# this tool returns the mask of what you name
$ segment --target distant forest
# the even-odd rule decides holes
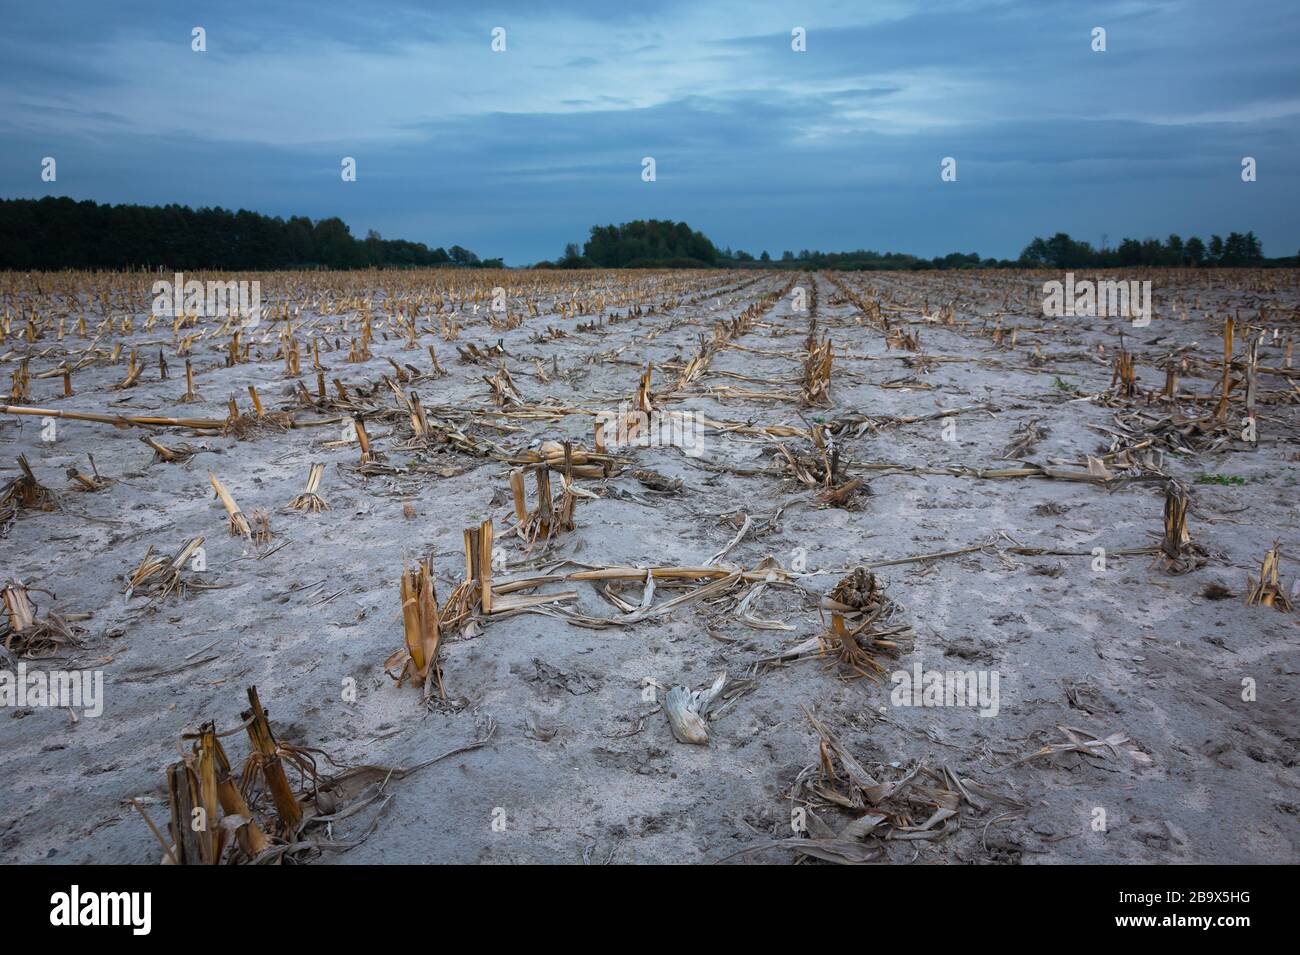
[[[38,200],[0,200],[0,269],[186,269],[241,270],[387,268],[442,266],[501,268],[501,258],[483,259],[461,246],[431,249],[422,243],[388,239],[371,230],[364,239],[354,237],[340,218],[272,217],[245,210],[164,206],[113,205],[48,196]],[[775,258],[765,250],[755,256],[743,250],[722,249],[685,223],[651,219],[592,227],[586,244],[569,243],[559,260],[538,262],[533,268],[762,268],[856,270],[891,270],[1021,268],[1074,269],[1132,267],[1300,267],[1300,256],[1267,259],[1254,232],[1212,235],[1207,243],[1200,238],[1124,239],[1115,247],[1098,249],[1065,233],[1031,240],[1017,259],[984,258],[973,252],[925,258],[899,252],[787,250]]]
[[[1240,267],[1300,266],[1300,257],[1265,259],[1260,241],[1253,232],[1212,235],[1208,244],[1197,236],[1184,240],[1175,233],[1165,240],[1124,238],[1115,248],[1097,249],[1062,232],[1048,239],[1034,238],[1017,259],[982,258],[978,253],[954,253],[930,259],[903,253],[860,250],[849,252],[783,251],[777,259],[764,250],[757,257],[743,250],[718,249],[710,240],[684,223],[656,220],[640,220],[616,226],[594,226],[583,248],[570,242],[560,260],[538,263],[537,268],[653,267],[698,268],[770,268],[855,270],[895,270],[1005,268]]]
[[[476,254],[459,246],[431,249],[422,243],[383,239],[372,230],[364,240],[353,237],[346,223],[335,217],[317,220],[296,216],[285,220],[248,211],[170,205],[162,207],[100,204],[63,197],[47,197],[37,200],[0,200],[0,269],[122,269],[141,268],[251,270],[439,266],[502,267],[501,259],[480,260]]]

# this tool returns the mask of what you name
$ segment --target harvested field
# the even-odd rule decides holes
[[[0,862],[513,862],[1274,863],[1300,854],[1297,687],[1300,670],[1300,375],[1291,358],[1300,327],[1300,272],[1190,269],[1119,274],[1153,283],[1155,312],[1145,328],[1117,318],[1044,318],[1042,272],[429,271],[194,275],[190,279],[261,282],[262,316],[251,328],[228,316],[152,316],[152,274],[0,275],[1,360],[11,388],[0,422],[5,609],[2,669],[103,672],[102,715],[42,704],[0,708]],[[959,674],[987,691],[965,706],[899,691],[898,674]],[[179,836],[174,823],[200,804],[227,826]]]

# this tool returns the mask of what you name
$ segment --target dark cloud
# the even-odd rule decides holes
[[[748,4],[702,11],[689,4],[624,11],[609,3],[482,4],[224,3],[194,14],[178,4],[128,2],[27,5],[9,11],[0,54],[0,196],[65,194],[102,201],[242,206],[274,214],[341,215],[354,228],[443,245],[459,243],[518,264],[554,255],[594,224],[651,216],[684,219],[726,245],[757,251],[870,247],[932,255],[957,250],[1011,256],[1033,235],[1064,230],[1089,238],[1255,229],[1272,255],[1294,252],[1300,72],[1294,52],[1300,36],[1290,0],[1238,6],[1208,2],[952,2],[862,13]],[[40,182],[40,159],[49,154],[60,161],[57,184]],[[190,28],[208,29],[209,53],[189,52]],[[509,53],[491,54],[488,31],[507,28]],[[1243,155],[1259,159],[1259,182],[1239,181]],[[358,182],[340,181],[342,155],[358,158]],[[807,28],[808,53],[791,52],[789,29]],[[958,182],[940,182],[939,161],[958,158]],[[1092,26],[1107,28],[1107,53],[1088,49]],[[643,156],[656,158],[658,181],[640,181]]]

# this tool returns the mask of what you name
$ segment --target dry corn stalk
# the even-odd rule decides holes
[[[1042,418],[1034,417],[1019,425],[1012,433],[1011,440],[1002,451],[1002,457],[1006,459],[1020,460],[1032,454],[1038,441],[1046,437],[1048,432],[1042,425]]]
[[[120,415],[12,405],[0,406],[0,413],[32,416],[49,417],[109,424],[119,428],[130,426],[149,427],[177,427],[195,430],[222,430],[230,423],[225,419],[180,418],[133,415]]]
[[[234,834],[238,845],[244,856],[250,860],[255,859],[272,844],[257,822],[251,808],[233,778],[229,761],[213,726],[209,724],[199,743],[199,750],[213,766],[217,797],[224,817],[237,823]],[[237,820],[246,820],[240,824]]]
[[[709,688],[695,692],[681,686],[674,686],[665,697],[664,710],[673,734],[679,742],[695,745],[707,745],[709,737],[706,721],[709,709],[716,698],[722,691],[727,681],[727,674],[724,670]]]
[[[1177,389],[1178,377],[1177,379],[1178,363],[1171,359],[1165,366],[1166,376],[1165,383],[1161,396],[1169,400],[1174,400],[1177,396]]]
[[[418,394],[412,390],[408,403],[410,407],[410,419],[413,433],[417,439],[427,440],[430,434],[430,429],[427,417]]]
[[[194,387],[194,377],[191,359],[187,357],[185,362],[186,382],[186,390],[179,400],[185,403],[191,403],[201,400]]]
[[[253,527],[252,538],[255,546],[259,549],[269,546],[274,536],[270,526],[270,515],[265,508],[258,507],[254,509],[252,516],[252,523]]]
[[[536,478],[537,508],[531,511],[527,507],[525,488],[525,475],[529,468],[523,468],[512,471],[509,478],[516,518],[515,532],[524,539],[529,547],[539,540],[546,541],[561,531],[571,531],[574,527],[574,513],[577,497],[570,478],[572,467],[570,463],[562,480],[563,490],[558,502],[553,499],[550,476],[550,467],[545,464],[534,465],[530,467]]]
[[[919,351],[919,334],[900,326],[895,326],[890,329],[885,338],[887,348],[896,348],[911,351]]]
[[[215,750],[216,739],[214,724],[208,723],[203,728],[188,763],[192,771],[191,781],[195,786],[192,799],[202,811],[203,826],[197,827],[201,860],[206,864],[217,864],[222,858],[225,840],[230,836],[229,830],[217,824],[220,817]]]
[[[1245,413],[1251,428],[1252,434],[1256,417],[1256,408],[1258,393],[1259,349],[1265,340],[1265,333],[1261,330],[1258,335],[1249,337],[1247,341],[1245,372]]]
[[[193,743],[167,771],[170,819],[168,836],[155,825],[138,801],[131,800],[164,850],[166,863],[185,865],[245,864],[280,860],[315,845],[303,836],[306,826],[325,805],[334,806],[338,780],[320,776],[316,766],[316,756],[329,757],[320,751],[277,741],[254,687],[247,689],[251,705],[241,716],[253,748],[236,777],[220,739],[238,730],[218,733],[213,722],[204,723],[196,734],[184,734],[181,740]],[[305,786],[301,794],[290,784],[285,764],[299,771]],[[264,797],[267,793],[275,815],[270,817]]]
[[[830,628],[820,636],[824,655],[835,654],[832,665],[841,665],[849,671],[851,680],[866,677],[876,682],[887,670],[861,645],[860,636],[870,637],[870,627],[878,611],[873,613],[850,630],[841,612],[832,611]]]
[[[205,863],[205,846],[194,824],[201,801],[197,794],[199,784],[187,762],[183,760],[169,765],[167,772],[167,783],[170,811],[169,829],[172,841],[170,846],[165,847],[172,862],[179,865],[199,865]]]
[[[830,406],[829,387],[831,378],[833,358],[831,340],[827,338],[819,343],[816,337],[816,321],[810,323],[810,330],[806,345],[800,399],[802,406]]]
[[[823,504],[833,507],[841,507],[852,510],[857,508],[855,502],[861,493],[869,490],[863,478],[854,478],[836,487],[825,489],[818,494],[818,500]]]
[[[555,509],[555,525],[558,531],[572,532],[575,526],[574,519],[577,495],[573,482],[572,448],[567,440],[564,444],[565,454],[565,464],[562,479],[562,489],[560,497]]]
[[[471,555],[476,558],[473,562],[474,566],[470,579],[477,588],[479,606],[483,612],[488,614],[493,613],[492,564],[494,534],[492,520],[485,520],[479,525],[474,542],[475,546],[471,550]]]
[[[382,461],[383,455],[379,452],[372,449],[369,437],[362,419],[358,417],[353,419],[358,443],[361,451],[359,463],[363,464]]]
[[[122,390],[133,387],[138,381],[143,371],[143,365],[138,359],[137,351],[133,349],[129,357],[127,374],[123,380],[114,385],[110,386],[110,390]]]
[[[304,492],[295,497],[289,506],[294,509],[318,512],[330,509],[328,505],[318,492],[323,477],[325,465],[321,463],[315,463],[310,466],[309,475]]]
[[[210,483],[229,516],[229,528],[232,536],[241,536],[251,539],[252,531],[248,521],[231,495],[213,472],[209,472]]]
[[[242,413],[233,394],[228,398],[228,414],[222,430],[241,439],[266,429],[282,432],[294,426],[293,414],[286,412],[267,412],[263,406],[254,386],[248,385],[252,409],[252,413]]]
[[[441,622],[436,593],[428,561],[418,562],[415,568],[404,570],[401,581],[402,616],[404,629],[405,647],[386,662],[385,668],[393,676],[393,666],[401,664],[401,670],[394,676],[399,686],[406,680],[423,687],[426,696],[430,695],[431,685],[436,682],[439,697],[446,699],[440,664],[438,659],[441,645]]]
[[[257,426],[258,420],[255,415],[245,414],[240,411],[235,397],[232,393],[228,399],[228,413],[223,429],[224,433],[231,434],[240,439],[247,437]]]
[[[1247,581],[1248,594],[1245,601],[1247,605],[1271,606],[1283,612],[1291,612],[1292,604],[1281,586],[1279,578],[1280,560],[1279,541],[1275,541],[1272,547],[1266,553],[1262,561],[1260,575],[1257,581],[1248,574]]]
[[[1226,421],[1228,416],[1230,391],[1232,387],[1231,374],[1231,359],[1233,348],[1234,320],[1230,315],[1225,321],[1223,335],[1224,347],[1223,368],[1220,398],[1216,413],[1217,420]]]
[[[569,447],[568,460],[573,476],[584,478],[601,478],[615,475],[620,469],[625,460],[601,451],[587,451],[579,447]],[[551,470],[563,471],[566,465],[565,445],[555,441],[545,441],[536,449],[529,449],[518,452],[508,459],[509,463],[520,465],[536,464],[545,462]]]
[[[128,578],[124,596],[128,599],[137,591],[147,594],[154,600],[160,600],[172,593],[183,596],[191,584],[182,577],[182,569],[202,546],[203,538],[197,537],[192,539],[171,558],[154,554],[152,546],[148,547],[144,556],[134,572]]]
[[[826,426],[819,424],[810,429],[813,447],[810,452],[791,451],[781,442],[776,443],[776,453],[782,457],[795,479],[807,487],[830,490],[840,483],[842,469],[839,448],[833,438],[829,438]]]
[[[150,436],[143,436],[139,439],[155,452],[153,462],[182,463],[192,457],[196,452],[189,444],[183,444],[177,448],[168,448]]]
[[[616,430],[631,444],[641,435],[642,426],[655,419],[655,411],[651,389],[651,381],[653,370],[653,363],[648,361],[639,378],[637,389],[634,399],[635,411],[629,410],[618,423]]]
[[[250,709],[241,713],[253,750],[249,757],[243,776],[243,790],[247,794],[258,774],[266,780],[279,820],[281,834],[289,836],[296,834],[302,822],[303,810],[286,775],[280,759],[280,748],[271,729],[267,715],[261,704],[255,687],[248,687]]]
[[[1122,398],[1133,398],[1138,396],[1137,376],[1135,364],[1132,354],[1121,345],[1117,353],[1113,366],[1111,386],[1115,391],[1116,395]]]
[[[107,486],[111,482],[98,473],[93,456],[88,454],[92,474],[88,476],[80,472],[74,467],[69,467],[66,472],[66,476],[72,481],[77,489],[87,492],[96,492]]]
[[[15,580],[6,585],[3,590],[3,598],[8,620],[9,629],[11,633],[22,633],[34,624],[35,620],[36,607],[30,598],[27,587],[19,581]]]
[[[505,365],[504,360],[499,363],[497,373],[492,376],[483,376],[483,380],[491,387],[496,404],[501,407],[522,406],[525,402],[523,397],[515,385]]]
[[[36,657],[60,652],[69,647],[80,645],[79,635],[85,631],[71,623],[68,618],[52,611],[44,616],[38,616],[37,608],[30,595],[33,590],[20,581],[12,580],[0,590],[7,619],[0,629],[0,645],[6,651],[19,657]]]
[[[22,510],[52,511],[58,509],[58,501],[54,493],[38,482],[24,454],[19,456],[17,461],[21,474],[8,483],[0,497],[0,524],[6,523]]]
[[[16,402],[31,400],[30,383],[30,376],[28,370],[29,358],[23,358],[20,362],[17,369],[12,373],[11,400]]]
[[[1188,496],[1185,488],[1175,482],[1169,482],[1166,486],[1163,523],[1164,530],[1156,561],[1168,572],[1177,574],[1186,573],[1205,564],[1206,551],[1202,546],[1192,540],[1187,525]]]

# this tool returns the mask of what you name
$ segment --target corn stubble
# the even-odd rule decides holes
[[[1276,540],[1263,558],[1258,580],[1248,575],[1246,604],[1271,607],[1282,612],[1290,612],[1292,608],[1291,601],[1283,589],[1279,578],[1280,556],[1280,542]]]
[[[992,369],[1028,366],[1046,385],[1062,353],[1047,327],[1015,327],[1016,300],[980,315],[954,309],[951,278],[938,301],[831,274],[811,282],[807,324],[772,310],[797,281],[753,295],[735,317],[713,318],[717,297],[677,276],[654,277],[668,292],[647,305],[640,289],[607,276],[490,275],[510,287],[508,312],[478,313],[488,297],[481,278],[452,271],[433,277],[392,271],[375,297],[372,276],[295,274],[266,334],[176,319],[172,362],[185,362],[185,380],[166,386],[170,402],[203,402],[195,383],[209,352],[243,376],[269,361],[290,410],[272,409],[266,383],[239,382],[217,418],[118,414],[125,396],[170,379],[164,351],[110,340],[131,321],[115,318],[117,288],[97,278],[104,325],[75,324],[87,347],[57,354],[58,366],[33,374],[28,357],[16,355],[6,413],[140,429],[157,465],[185,465],[199,450],[167,434],[261,441],[278,462],[289,430],[355,425],[355,438],[311,444],[352,458],[336,467],[349,486],[402,501],[411,532],[442,503],[424,495],[430,482],[484,466],[502,469],[509,488],[491,506],[514,505],[498,541],[524,553],[525,577],[494,577],[492,520],[464,530],[465,570],[440,602],[432,556],[395,568],[403,640],[384,666],[399,688],[417,687],[425,705],[444,707],[459,675],[444,653],[446,643],[519,613],[538,613],[574,627],[609,630],[698,613],[710,629],[721,620],[760,630],[796,631],[796,619],[766,620],[754,614],[764,593],[791,589],[822,609],[820,631],[762,664],[818,660],[841,679],[879,681],[908,645],[900,608],[870,567],[852,567],[825,595],[805,589],[811,575],[784,570],[775,560],[724,562],[733,549],[775,529],[784,503],[770,516],[739,512],[736,539],[700,565],[629,566],[544,559],[601,542],[576,522],[577,500],[617,491],[607,479],[625,472],[647,490],[635,503],[670,508],[702,490],[650,468],[652,454],[610,454],[607,408],[570,406],[550,393],[593,394],[583,377],[599,365],[626,366],[630,403],[640,414],[671,420],[680,401],[743,401],[788,409],[788,418],[737,407],[732,420],[698,419],[721,439],[759,445],[771,468],[736,468],[722,456],[693,463],[715,474],[702,484],[716,491],[720,474],[773,479],[808,505],[852,509],[868,499],[872,471],[906,479],[1069,481],[1082,493],[1119,491],[1134,481],[1165,485],[1162,535],[1157,546],[1109,549],[1112,554],[1149,554],[1168,573],[1186,574],[1208,563],[1209,551],[1188,530],[1188,490],[1166,478],[1163,457],[1242,449],[1236,404],[1254,424],[1257,407],[1300,402],[1287,343],[1285,370],[1267,367],[1262,330],[1224,320],[1222,352],[1203,359],[1190,348],[1090,347],[1083,358],[1097,366],[1094,396],[1065,385],[1050,404],[1088,400],[1112,416],[1101,431],[1109,446],[1038,464],[1025,460],[1048,433],[1038,416],[1003,431],[991,446],[1017,467],[977,467],[924,454],[934,464],[862,460],[884,435],[950,415],[998,416],[991,402],[889,415],[867,402],[821,415],[862,388],[878,388],[891,404],[946,384],[925,376],[967,360]],[[230,734],[205,721],[166,774],[171,822],[154,830],[168,860],[186,865],[300,860],[330,842],[318,834],[349,790],[320,772],[320,753],[278,740],[253,688],[242,720],[251,752],[232,766]],[[940,765],[861,762],[824,721],[808,712],[818,747],[790,797],[813,815],[802,838],[771,843],[824,862],[885,861],[901,842],[941,839],[1016,806]],[[33,588],[13,580],[4,586],[4,650],[25,657],[61,654],[80,641],[75,615],[40,611]],[[669,690],[664,708],[670,732],[682,744],[704,745],[727,726],[714,720],[746,682],[726,677],[693,691],[698,672]],[[207,586],[188,572],[204,538],[195,537],[173,554],[149,549],[125,578],[125,596],[176,600]],[[0,523],[60,506],[22,458],[0,499]],[[89,393],[87,367],[104,366],[114,400],[101,411],[33,407],[33,386]],[[271,545],[270,513],[257,506],[246,516],[225,484],[208,473],[232,536],[249,541],[263,557]],[[1245,585],[1247,605],[1292,611],[1280,574],[1282,545],[1275,541]],[[1022,545],[1002,537],[874,565],[1015,555],[1088,553]],[[1028,754],[1026,761],[1062,754],[1114,755],[1130,748],[1124,735],[1095,736],[1064,726],[1065,740]],[[541,356],[461,340],[486,328],[511,330],[548,309],[555,322],[527,338]],[[90,459],[89,470],[69,468],[70,487],[98,498],[65,497],[96,506],[116,492]],[[324,463],[314,463],[288,510],[322,515]],[[657,316],[635,329],[644,343],[669,343],[676,355],[662,359],[604,338],[642,316]],[[430,335],[455,343],[466,389],[449,389]],[[917,327],[926,326],[926,345],[968,335],[979,345],[979,357],[925,354]],[[603,616],[571,609],[575,591],[552,589],[582,582],[611,607]],[[539,438],[572,430],[572,420],[594,420],[590,447]],[[789,365],[756,375],[723,360],[748,353]],[[831,306],[852,305],[846,318],[818,310],[818,282],[832,286]],[[23,336],[28,346],[54,331],[49,319],[34,314]],[[544,348],[565,341],[582,355],[565,366]],[[1139,367],[1162,375],[1159,392],[1142,388]],[[866,331],[885,353],[861,354],[856,347]],[[1211,584],[1201,591],[1215,601],[1241,595]],[[405,360],[376,354],[391,337]],[[674,343],[667,334],[685,325],[700,327]],[[242,498],[245,474],[233,469],[231,484]],[[638,440],[641,416],[621,421]],[[1270,393],[1270,374],[1288,387]]]
[[[1202,566],[1206,563],[1207,552],[1201,544],[1193,540],[1188,529],[1187,512],[1189,500],[1186,488],[1176,482],[1171,481],[1166,486],[1164,508],[1163,532],[1156,563],[1167,572],[1173,574],[1185,574]]]
[[[203,723],[196,733],[183,735],[181,759],[165,769],[169,819],[161,829],[138,800],[131,800],[160,845],[164,865],[283,864],[306,862],[326,850],[346,850],[360,843],[374,826],[353,843],[334,840],[331,824],[376,803],[380,814],[392,797],[382,791],[385,780],[401,778],[448,757],[487,745],[496,729],[490,720],[481,739],[406,769],[364,765],[331,774],[322,771],[322,761],[337,765],[323,750],[291,744],[277,737],[255,686],[247,688],[249,707],[241,713],[241,725],[221,733],[211,721]],[[237,773],[223,742],[244,729],[250,749]]]
[[[56,656],[62,652],[82,645],[81,635],[87,631],[74,623],[74,619],[83,619],[89,615],[64,615],[51,610],[42,616],[32,596],[33,592],[50,593],[39,588],[30,587],[21,581],[11,580],[0,589],[6,617],[0,632],[0,644],[7,653],[17,658],[35,659],[48,656]]]
[[[192,561],[203,544],[204,538],[200,536],[191,539],[171,557],[155,553],[151,544],[137,566],[127,577],[123,598],[128,601],[137,594],[150,597],[150,605],[172,596],[183,598],[192,590],[219,589],[226,585],[200,582],[186,572],[186,565]]]
[[[19,455],[17,461],[20,474],[8,483],[0,494],[0,526],[9,523],[22,511],[53,511],[58,509],[59,505],[57,496],[38,481],[25,455]]]
[[[315,463],[310,466],[308,478],[303,492],[295,497],[290,504],[290,508],[314,513],[329,510],[329,506],[319,492],[320,486],[323,479],[325,465],[321,463]]]

